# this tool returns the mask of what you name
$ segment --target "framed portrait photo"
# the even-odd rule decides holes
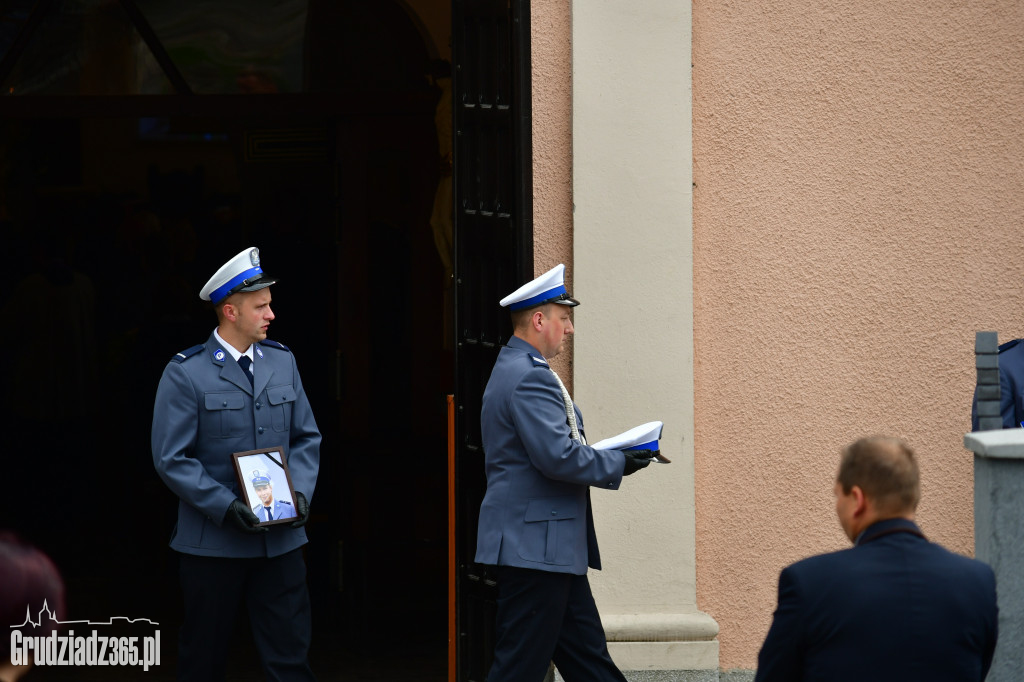
[[[250,509],[260,519],[259,526],[264,526],[282,523],[290,523],[298,517],[295,496],[286,460],[284,447],[278,447],[233,453],[233,460],[240,488]]]

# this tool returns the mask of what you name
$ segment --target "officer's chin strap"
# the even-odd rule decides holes
[[[576,419],[575,411],[573,402],[567,390],[559,376],[552,368],[551,370],[557,381],[561,391],[572,438],[586,445],[585,439],[579,431]]]

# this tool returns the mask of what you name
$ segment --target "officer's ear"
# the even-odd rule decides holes
[[[541,331],[545,317],[544,313],[542,308],[539,308],[531,314],[531,323],[534,329],[538,331]]]
[[[221,304],[220,311],[223,319],[233,322],[237,320],[238,312],[237,308],[235,307],[233,303],[225,302]]]
[[[550,313],[551,304],[547,304],[539,307],[532,313],[530,320],[533,327],[538,332],[542,331],[544,322],[550,317],[549,313]]]

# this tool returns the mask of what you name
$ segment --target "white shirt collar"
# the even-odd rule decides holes
[[[251,343],[244,353],[237,350],[235,347],[228,343],[220,336],[217,327],[214,330],[214,335],[219,344],[232,356],[233,360],[237,362],[242,355],[246,355],[251,361],[254,361],[253,352],[253,346]]]

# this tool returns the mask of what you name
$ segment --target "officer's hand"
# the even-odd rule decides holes
[[[225,523],[230,525],[240,531],[254,534],[267,532],[268,528],[257,526],[259,519],[242,501],[236,498],[232,501],[227,510],[225,517]]]
[[[308,503],[303,493],[296,491],[295,496],[297,519],[289,525],[294,528],[302,527],[307,523],[309,511]]]
[[[631,450],[629,451],[623,451],[625,458],[625,464],[623,476],[629,475],[649,465],[656,451],[644,450]]]

